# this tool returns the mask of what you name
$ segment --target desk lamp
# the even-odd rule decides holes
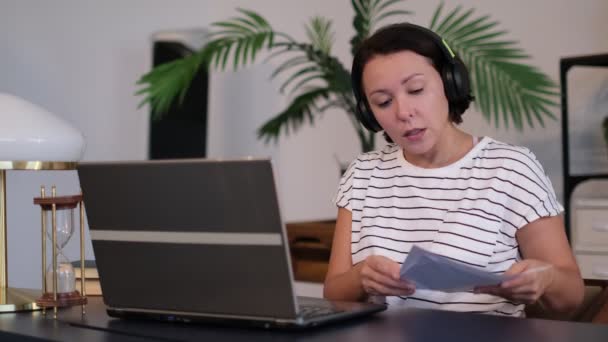
[[[42,295],[40,290],[12,288],[8,287],[7,219],[6,170],[73,170],[82,156],[84,149],[84,139],[81,133],[68,123],[42,108],[13,95],[0,92],[0,245],[0,312],[9,312],[37,310],[36,299]]]

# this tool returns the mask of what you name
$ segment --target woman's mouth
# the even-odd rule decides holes
[[[415,129],[409,130],[405,132],[404,137],[411,142],[413,142],[421,140],[426,130],[425,128],[419,128]]]

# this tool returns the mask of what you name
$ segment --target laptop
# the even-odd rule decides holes
[[[79,164],[78,170],[103,297],[109,316],[127,318],[150,318],[167,321],[233,323],[265,327],[302,328],[383,311],[387,306],[380,304],[330,301],[295,296],[288,241],[279,208],[272,164],[269,159],[218,160],[200,159],[174,160],[123,162],[93,162]]]

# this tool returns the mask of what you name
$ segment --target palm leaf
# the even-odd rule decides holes
[[[328,99],[333,90],[326,88],[313,88],[301,94],[294,99],[284,111],[275,116],[258,129],[258,138],[262,139],[266,142],[273,141],[277,141],[282,131],[285,131],[285,134],[289,134],[289,132],[298,130],[308,119],[309,124],[314,124],[314,116],[318,111],[319,107],[315,104],[321,100]]]
[[[233,18],[227,21],[213,23],[212,27],[220,29],[210,34],[211,41],[203,48],[202,53],[206,61],[211,61],[215,67],[221,70],[225,70],[227,62],[230,56],[233,58],[233,69],[237,69],[240,66],[244,66],[254,61],[260,50],[264,47],[264,43],[267,43],[267,47],[272,48],[275,32],[266,20],[253,11],[237,9],[244,16]]]
[[[353,20],[353,26],[355,29],[355,35],[350,39],[351,49],[351,53],[354,55],[358,47],[364,39],[366,39],[378,24],[382,21],[390,17],[413,14],[413,12],[405,10],[393,9],[395,4],[402,2],[402,0],[350,0],[355,13]]]
[[[290,92],[296,96],[288,108],[264,124],[258,131],[258,135],[266,141],[276,141],[282,132],[288,133],[299,129],[305,118],[309,118],[310,123],[314,121],[314,115],[319,114],[329,107],[326,103],[321,105],[322,100],[326,100],[331,96],[338,99],[330,102],[339,105],[348,113],[354,113],[354,102],[352,95],[349,72],[336,58],[317,48],[312,44],[280,43],[281,50],[272,56],[280,56],[284,54],[292,54],[290,58],[284,61],[273,73],[273,78],[282,73],[290,72],[290,75],[281,87],[281,91],[295,83]],[[300,94],[294,94],[301,90]]]
[[[138,108],[146,104],[150,104],[153,119],[158,118],[168,111],[176,99],[180,105],[189,88],[190,84],[202,62],[201,55],[195,54],[184,58],[160,65],[141,77],[137,84],[145,87],[137,91],[136,95],[145,95],[144,99],[139,103]]]
[[[306,53],[306,49],[301,45],[289,43],[283,49],[272,55],[271,55],[269,59],[286,54],[292,54],[289,58],[285,60],[275,69],[271,75],[271,78],[275,78],[284,73],[291,72],[291,73],[283,83],[279,89],[281,93],[284,93],[287,87],[299,77],[303,77],[308,80],[311,75],[315,75],[320,78],[322,78],[322,74],[320,69],[317,64],[308,57]],[[291,93],[295,92],[298,88],[294,87],[290,92]],[[304,85],[307,82],[299,82],[300,86]]]
[[[302,93],[297,94],[287,109],[280,113],[264,124],[258,131],[258,136],[267,142],[276,141],[282,132],[287,133],[298,130],[306,119],[313,123],[315,114],[320,114],[326,109],[331,107],[328,103],[341,106],[349,115],[353,115],[355,107],[350,80],[350,74],[339,60],[312,44],[301,44],[288,42],[276,44],[282,49],[274,56],[279,56],[287,53],[294,54],[277,68],[273,74],[274,76],[289,71],[290,75],[282,86],[283,90],[297,80],[297,84],[291,89],[291,94],[303,89]],[[357,130],[361,128],[355,123]],[[332,100],[328,100],[331,96]]]
[[[276,77],[280,74],[286,71],[291,68],[309,64],[312,62],[304,55],[295,55],[284,61],[273,71],[271,75],[271,79]],[[273,54],[271,57],[279,56],[277,54]],[[292,50],[288,52],[293,52]]]
[[[291,89],[291,93],[297,91],[300,87],[307,86],[320,86],[317,84],[313,85],[307,84],[309,81],[320,80],[324,81],[325,85],[338,93],[346,93],[350,94],[351,90],[350,79],[350,74],[346,68],[334,57],[327,53],[317,48],[312,44],[284,43],[278,43],[277,46],[284,48],[271,56],[275,57],[285,54],[293,54],[290,58],[286,60],[276,68],[271,77],[276,77],[281,73],[292,72],[280,89],[282,93],[290,84],[300,78],[299,83]]]
[[[225,71],[228,62],[232,57],[233,63],[233,69],[252,63],[263,48],[271,49],[275,47],[275,36],[289,37],[283,34],[275,32],[266,20],[253,11],[238,9],[241,16],[225,21],[216,22],[211,25],[218,30],[209,35],[210,41],[198,52],[188,57],[158,66],[140,78],[136,84],[142,86],[135,95],[145,95],[138,107],[149,104],[153,114],[153,118],[157,118],[167,111],[176,100],[181,104],[193,78],[201,66],[208,68],[214,67]]]
[[[529,57],[516,41],[504,40],[508,32],[498,29],[499,23],[495,21],[490,21],[489,16],[472,17],[473,9],[465,11],[459,6],[444,14],[442,3],[434,13],[430,27],[447,41],[469,68],[471,76],[473,94],[477,99],[475,105],[488,121],[494,121],[496,127],[500,126],[501,117],[506,129],[511,124],[519,130],[523,129],[525,125],[532,127],[537,123],[544,127],[544,118],[556,119],[549,108],[557,105],[556,99],[559,95],[557,84],[537,68],[524,63]]]
[[[306,32],[310,42],[314,48],[321,51],[326,54],[329,54],[334,40],[334,33],[331,29],[331,21],[327,19],[322,17],[317,16],[312,18],[309,24],[306,28]]]
[[[280,74],[291,70],[291,75],[283,83],[279,89],[281,93],[285,92],[286,88],[296,81],[298,81],[295,86],[291,89],[290,94],[298,91],[301,87],[308,86],[308,83],[315,80],[324,80],[324,74],[321,68],[310,55],[310,51],[318,51],[325,55],[329,55],[333,41],[334,34],[331,29],[331,22],[323,17],[313,17],[310,22],[305,28],[310,42],[310,44],[299,44],[287,43],[280,46],[285,48],[272,55],[271,58],[287,53],[297,53],[286,60],[272,73],[271,78],[274,78]]]
[[[312,66],[307,66],[300,69],[294,73],[284,82],[280,88],[280,92],[284,92],[287,87],[293,82],[299,78],[307,80],[319,79],[323,79],[323,74],[316,65],[310,65]],[[293,93],[298,89],[294,88],[290,91]],[[301,86],[307,82],[300,85]]]

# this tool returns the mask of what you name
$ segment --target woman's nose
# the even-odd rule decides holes
[[[410,120],[413,115],[413,109],[410,103],[403,97],[405,96],[398,96],[395,98],[396,106],[396,115],[398,119],[403,120]]]

